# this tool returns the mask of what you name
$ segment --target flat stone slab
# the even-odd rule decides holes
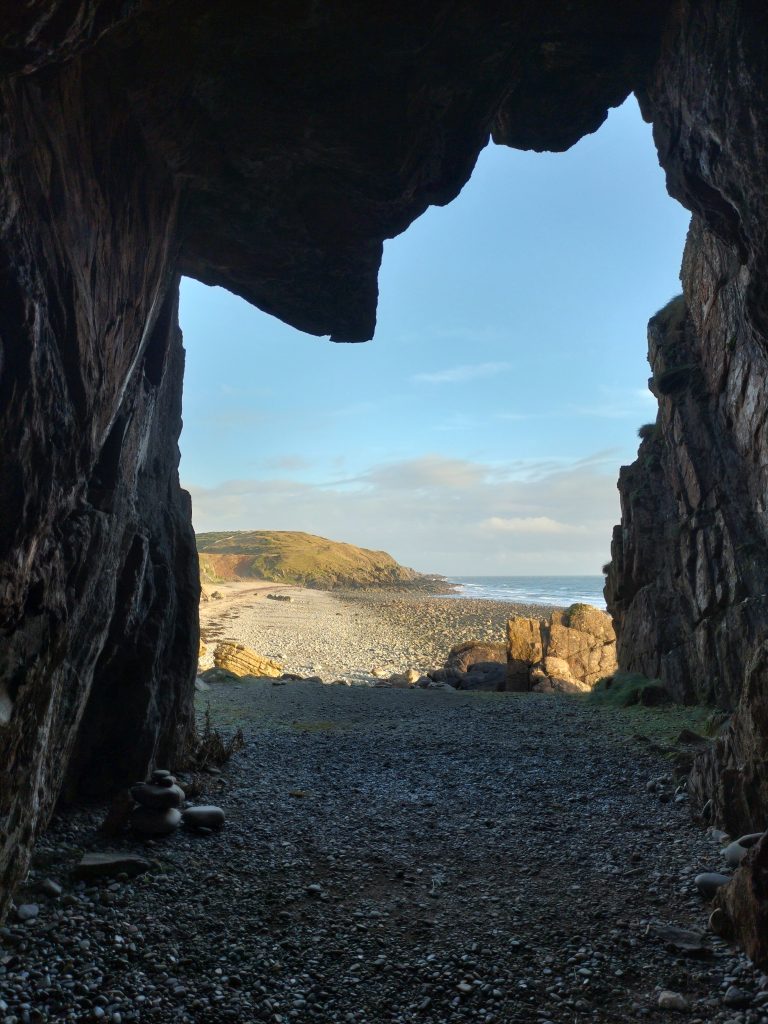
[[[146,872],[151,866],[149,861],[138,855],[128,853],[110,852],[89,852],[84,855],[76,867],[74,873],[77,878],[85,880],[108,877],[115,877],[124,873],[134,877]]]
[[[664,924],[660,922],[651,922],[648,926],[646,934],[662,943],[668,948],[687,956],[696,957],[711,957],[711,950],[706,944],[706,936],[702,933]]]

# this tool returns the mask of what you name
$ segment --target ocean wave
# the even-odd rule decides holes
[[[603,594],[604,578],[600,576],[546,577],[520,576],[494,577],[448,577],[448,581],[460,588],[457,592],[446,597],[468,597],[514,603],[566,606],[576,603],[590,604],[602,609],[606,608]]]

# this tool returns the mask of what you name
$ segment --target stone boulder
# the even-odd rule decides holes
[[[479,661],[469,663],[465,672],[456,666],[458,650],[467,659],[462,663],[467,664],[473,653],[477,653],[482,649],[498,657],[500,644],[483,644],[473,641],[452,649],[444,668],[427,672],[427,686],[430,682],[440,685],[444,684],[458,690],[471,690],[502,691],[506,689],[507,677],[507,662],[499,660]],[[462,649],[471,647],[473,651],[462,651]],[[417,685],[426,685],[419,680]]]
[[[471,664],[467,672],[462,674],[454,683],[455,688],[461,690],[480,690],[497,692],[506,690],[507,676],[507,670],[506,665],[495,661],[487,661]]]
[[[507,658],[506,646],[502,643],[497,643],[471,640],[451,648],[444,667],[448,669],[455,669],[463,673],[468,672],[471,666],[482,663],[499,663],[506,664]]]
[[[407,689],[415,687],[421,676],[420,672],[414,669],[409,669],[403,673],[392,673],[386,680],[382,680],[378,675],[373,677],[379,680],[378,685],[399,689]]]
[[[616,671],[616,643],[611,618],[605,613],[588,605],[576,604],[563,611],[555,611],[549,620],[515,617],[508,622],[507,661],[507,690],[572,693],[590,690],[599,679]]]
[[[562,625],[587,634],[606,643],[615,643],[615,633],[611,618],[608,614],[590,605],[579,603],[575,603],[565,610],[556,610],[551,617],[551,625]]]
[[[605,641],[602,636],[569,626],[553,623],[550,627],[547,645],[547,657],[559,659],[566,662],[574,679],[580,681],[584,688],[591,688],[598,680],[615,672],[617,667],[615,637]],[[609,625],[611,619],[604,615]]]
[[[550,655],[544,658],[539,668],[532,673],[531,682],[531,689],[537,692],[564,693],[574,693],[583,692],[589,688],[584,682],[575,675],[568,660],[564,658]]]
[[[243,644],[222,641],[216,645],[214,656],[214,664],[216,668],[225,670],[239,677],[248,676],[276,678],[280,677],[284,668],[277,662],[259,654]]]
[[[506,690],[511,691],[524,692],[531,689],[531,680],[530,675],[532,666],[540,663],[543,658],[543,644],[540,622],[536,619],[517,617],[508,621],[507,668],[507,679]]]
[[[540,621],[532,618],[515,617],[508,621],[508,643],[507,648],[508,660],[530,664],[535,664],[543,660],[544,648]]]

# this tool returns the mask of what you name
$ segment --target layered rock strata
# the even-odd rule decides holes
[[[283,672],[282,666],[274,660],[263,656],[245,645],[239,643],[223,641],[217,644],[214,651],[214,664],[216,668],[225,670],[236,676],[248,676],[277,678],[281,676]]]
[[[566,610],[554,612],[549,620],[516,617],[509,620],[507,650],[507,690],[515,691],[560,692],[588,692],[600,678],[611,675],[617,669],[616,652],[616,641],[610,616],[591,606],[577,604]]]

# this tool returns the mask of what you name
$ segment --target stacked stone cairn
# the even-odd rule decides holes
[[[175,831],[182,821],[181,809],[186,796],[168,770],[154,770],[150,782],[137,783],[131,787],[131,794],[136,804],[131,813],[130,822],[132,829],[139,835],[150,838],[169,835]]]
[[[196,806],[183,809],[185,794],[170,771],[160,769],[153,771],[149,782],[138,783],[130,788],[135,804],[130,816],[130,825],[135,833],[147,839],[171,835],[182,823],[202,834],[207,834],[223,826],[225,818],[224,812],[221,808],[211,805]]]

